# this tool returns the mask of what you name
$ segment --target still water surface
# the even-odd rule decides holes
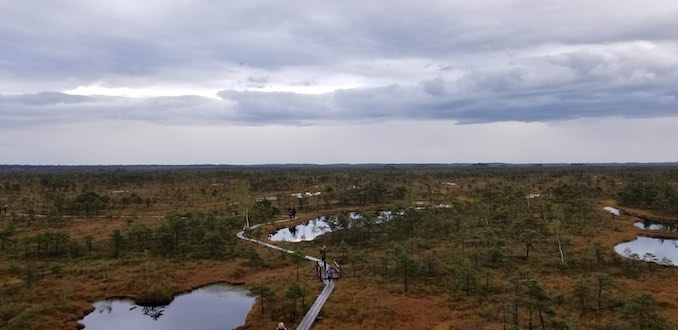
[[[336,221],[337,217],[333,216],[328,217],[322,216],[294,226],[280,229],[273,233],[269,234],[269,240],[274,241],[299,242],[304,241],[310,241],[321,235],[331,232],[333,230],[329,223]],[[376,218],[373,218],[373,224],[379,224],[384,221],[388,221],[392,219],[394,215],[391,211],[380,211]],[[352,212],[345,215],[351,220],[348,224],[350,227],[354,221],[364,219],[362,214],[356,212]],[[404,213],[400,211],[396,213],[401,215]]]
[[[131,299],[108,299],[95,302],[94,306],[95,310],[80,320],[87,330],[100,330],[153,330],[157,329],[174,330],[215,330],[232,329],[244,324],[246,317],[254,303],[255,298],[247,296],[248,291],[239,287],[223,284],[212,284],[178,296],[168,306],[145,307],[136,305]]]
[[[621,214],[621,210],[618,209],[613,207],[607,206],[605,207],[603,207],[603,209],[617,216],[620,216]]]
[[[672,232],[678,231],[678,225],[648,220],[642,219],[634,223],[634,226],[644,230],[656,231],[659,230],[670,231],[674,231]]]
[[[671,261],[672,265],[678,265],[678,239],[664,239],[638,236],[635,240],[619,244],[614,247],[615,252],[623,256],[628,257],[632,254],[637,254],[640,259],[644,259],[645,253],[652,253],[655,257],[651,260],[645,260],[658,263],[662,263],[662,259]]]
[[[281,229],[269,235],[269,239],[272,241],[282,241],[293,242],[310,241],[323,234],[331,232],[331,229],[326,217],[323,216],[318,218],[310,220],[301,224],[286,228]]]

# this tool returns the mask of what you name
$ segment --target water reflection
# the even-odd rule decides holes
[[[294,242],[309,241],[321,235],[331,231],[330,226],[325,216],[310,220],[301,224],[286,228],[281,229],[269,235],[269,239],[272,241],[283,241]]]
[[[619,244],[614,247],[615,252],[628,258],[669,265],[674,265],[678,264],[678,239],[666,239],[646,237],[639,236],[633,241]]]
[[[144,306],[142,310],[143,310],[144,315],[148,316],[154,320],[158,320],[164,313],[165,309],[166,306]],[[134,309],[138,306],[134,306],[134,307],[129,309],[132,310]]]
[[[621,214],[621,210],[618,209],[613,207],[607,206],[603,208],[603,209],[617,216],[620,216]]]
[[[327,217],[323,216],[297,225],[280,229],[268,235],[271,241],[282,241],[293,242],[310,241],[321,235],[331,232],[334,229],[349,228],[359,221],[371,220],[373,224],[378,224],[384,221],[390,221],[393,217],[392,211],[381,211],[376,217],[369,219],[365,218],[361,213],[353,212],[340,216],[333,216]],[[400,211],[395,214],[403,215],[404,211]]]
[[[129,299],[111,299],[94,302],[95,311],[85,316],[80,322],[88,329],[106,330],[113,329],[139,330],[146,329],[152,330],[157,329],[177,330],[184,329],[203,329],[207,330],[232,329],[245,323],[246,316],[254,303],[254,298],[247,296],[247,291],[241,288],[224,284],[216,284],[203,287],[186,294],[177,296],[168,306],[139,306]]]
[[[644,230],[656,231],[657,230],[662,230],[675,232],[678,231],[678,225],[648,220],[642,219],[634,223],[634,226]]]

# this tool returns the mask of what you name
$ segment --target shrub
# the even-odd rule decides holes
[[[174,293],[166,285],[160,284],[155,284],[149,287],[148,287],[141,292],[138,297],[136,304],[143,306],[153,306],[168,305],[174,298]]]

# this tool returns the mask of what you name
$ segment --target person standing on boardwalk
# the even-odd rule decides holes
[[[326,247],[324,244],[320,252],[321,260],[323,264],[323,266],[326,266]]]
[[[328,266],[326,271],[327,277],[328,282],[331,282],[333,277],[333,268],[330,266]]]

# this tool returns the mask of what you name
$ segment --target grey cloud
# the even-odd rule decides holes
[[[400,120],[406,119],[451,120],[461,123],[474,123],[504,121],[555,121],[579,118],[612,116],[637,118],[678,115],[678,104],[674,87],[678,84],[678,69],[665,66],[644,66],[624,61],[621,56],[592,56],[586,53],[572,53],[559,56],[545,56],[526,59],[509,67],[469,71],[458,79],[431,78],[415,84],[393,84],[379,87],[346,89],[318,95],[284,92],[269,92],[224,90],[218,93],[219,99],[191,96],[171,97],[133,98],[95,96],[76,96],[59,93],[47,93],[0,96],[0,118],[2,123],[14,125],[32,125],[70,120],[83,121],[100,119],[113,120],[133,120],[190,125],[266,125],[271,124],[294,125],[312,125],[336,122]],[[637,72],[651,75],[651,79],[638,79]]]
[[[432,95],[439,96],[444,94],[445,92],[445,81],[442,79],[438,78],[434,78],[434,79],[423,81],[421,83],[423,90]]]
[[[273,123],[292,125],[341,121],[402,119],[413,118],[456,120],[460,122],[523,121],[554,121],[573,118],[611,116],[642,117],[677,115],[675,88],[678,84],[678,42],[672,32],[678,30],[678,6],[659,2],[620,7],[615,0],[561,2],[524,0],[509,4],[498,0],[472,4],[437,1],[425,3],[399,0],[370,2],[358,1],[325,2],[233,1],[218,3],[207,1],[158,3],[141,1],[123,6],[117,1],[47,1],[28,0],[0,2],[0,47],[0,92],[19,90],[25,94],[14,95],[0,94],[0,125],[24,125],[74,120],[142,120],[162,123],[263,125]],[[190,83],[224,89],[237,85],[256,89],[274,85],[284,71],[295,73],[288,85],[322,85],[324,77],[351,76],[367,86],[318,95],[225,90],[219,93],[220,100],[192,96],[137,98],[69,95],[50,91],[66,90],[81,86],[139,87]],[[542,51],[547,47],[568,47],[572,50]],[[633,45],[638,41],[647,43],[651,46]],[[412,63],[427,63],[423,69]]]
[[[264,75],[260,76],[256,76],[250,77],[249,76],[248,81],[254,83],[264,84],[269,82],[269,76],[267,75]]]
[[[299,86],[308,86],[306,87],[317,85],[317,81],[307,80],[303,80],[305,81],[299,81],[301,82],[294,83],[294,85]]]
[[[657,99],[657,103],[664,105],[678,105],[678,97],[675,95],[665,95],[661,96]]]
[[[519,59],[507,65],[488,68],[474,68],[457,78],[444,78],[436,75],[416,83],[345,89],[323,94],[314,95],[285,92],[243,91],[225,90],[218,93],[220,100],[195,96],[136,98],[93,96],[77,96],[60,93],[42,93],[19,95],[0,95],[0,116],[3,123],[33,123],[67,120],[90,120],[94,119],[133,120],[183,124],[310,125],[331,122],[362,121],[377,121],[412,118],[453,120],[462,123],[505,121],[554,121],[586,117],[646,117],[678,115],[675,87],[678,83],[678,66],[670,58],[646,56],[641,61],[629,55],[629,51],[611,52],[596,52],[582,50],[556,55],[530,56]]]
[[[219,97],[231,101],[235,103],[234,112],[236,121],[252,124],[289,123],[299,124],[306,123],[312,123],[326,119],[332,119],[333,115],[328,100],[328,95],[314,95],[300,94],[285,92],[263,92],[241,91],[223,91],[218,93]]]
[[[0,96],[0,104],[18,104],[40,106],[45,105],[66,104],[70,104],[87,102],[90,98],[85,96],[73,95],[57,92],[39,92],[41,93],[36,93],[12,95],[8,95]]]
[[[230,121],[231,115],[227,104],[218,104],[213,99],[195,96],[135,98],[100,96],[76,96],[60,93],[40,93],[33,95],[0,95],[0,126],[19,127],[31,127],[63,123],[84,122],[103,120],[133,120],[184,125],[208,124],[214,122]]]
[[[218,4],[208,1],[176,2],[160,5],[153,2],[143,2],[125,7],[115,1],[95,3],[88,1],[27,1],[3,2],[0,29],[3,51],[0,55],[0,70],[15,79],[54,80],[72,79],[71,84],[110,80],[117,76],[164,77],[173,70],[190,68],[196,77],[219,74],[212,69],[241,64],[273,71],[296,66],[314,66],[333,67],[346,61],[367,61],[377,58],[443,58],[453,54],[476,54],[480,56],[547,43],[588,44],[635,40],[663,41],[675,39],[671,32],[678,30],[678,20],[666,18],[678,13],[677,6],[647,3],[641,7],[619,8],[617,1],[601,0],[593,4],[584,1],[552,2],[522,0],[509,6],[500,1],[490,1],[472,6],[458,3],[402,1],[375,2],[353,1],[311,3],[302,1],[280,2],[231,1]]]

